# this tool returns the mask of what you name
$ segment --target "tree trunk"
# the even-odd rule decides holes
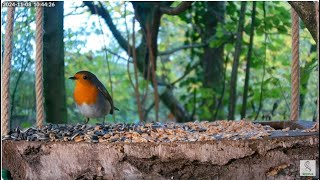
[[[212,120],[214,120],[214,113],[219,103],[217,101],[218,97],[216,96],[222,94],[221,92],[223,88],[223,64],[224,60],[223,55],[224,47],[222,44],[220,47],[212,48],[208,45],[204,47],[204,53],[200,60],[204,71],[204,87],[213,89],[215,95],[213,99],[209,99],[209,101],[213,101],[212,105],[210,108],[212,113],[211,114]],[[216,34],[217,26],[219,22],[222,23],[224,22],[225,2],[221,1],[222,2],[204,2],[206,7],[207,11],[204,16],[204,19],[206,19],[205,25],[204,32],[201,38],[203,43],[207,43],[208,39],[209,39]]]
[[[171,89],[166,89],[160,96],[160,97],[162,101],[170,110],[172,114],[176,117],[176,121],[180,123],[181,122],[185,122],[192,121],[192,117],[189,114],[184,108],[184,107],[180,105],[177,99],[175,98]]]
[[[311,34],[314,40],[317,42],[317,26],[315,14],[315,3],[312,1],[298,2],[300,1],[289,1],[288,3],[292,6],[298,14],[301,19]]]
[[[64,64],[64,58],[63,25],[63,2],[56,2],[56,7],[44,8],[44,35],[43,39],[44,43],[44,89],[45,102],[46,121],[50,123],[58,123],[62,124],[67,122],[66,98],[65,89]]]
[[[237,79],[239,60],[241,52],[242,40],[242,36],[244,27],[245,15],[246,6],[246,2],[241,2],[241,7],[239,21],[237,34],[237,38],[235,48],[234,59],[232,69],[231,79],[230,86],[230,95],[229,104],[228,111],[229,109],[228,119],[230,120],[234,120],[235,118],[236,99],[237,97],[236,93],[237,85]]]
[[[256,12],[256,2],[253,2],[251,21],[250,37],[247,57],[246,72],[245,76],[245,80],[243,96],[243,100],[241,112],[241,119],[245,118],[246,117],[247,101],[249,85],[250,75],[251,60],[252,54],[253,45],[254,33],[254,28]]]

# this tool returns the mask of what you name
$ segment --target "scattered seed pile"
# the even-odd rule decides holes
[[[187,142],[211,140],[222,139],[257,139],[265,136],[269,136],[271,131],[275,130],[269,126],[266,126],[248,121],[216,121],[214,122],[192,122],[180,124],[172,123],[163,124],[158,122],[142,124],[127,124],[123,123],[99,125],[94,126],[82,124],[72,125],[62,125],[48,124],[39,129],[33,127],[23,130],[17,128],[8,135],[2,137],[2,140],[16,140],[39,141],[69,141],[82,142],[82,141],[95,143],[102,142],[123,142],[127,143],[134,142],[169,142],[180,141]]]

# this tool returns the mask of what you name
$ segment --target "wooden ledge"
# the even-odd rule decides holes
[[[213,177],[218,177],[218,179],[264,179],[271,178],[282,179],[286,178],[299,179],[299,164],[300,160],[317,160],[317,168],[319,164],[319,136],[318,132],[313,132],[291,131],[292,130],[260,139],[228,140],[227,139],[206,141],[192,142],[152,143],[104,143],[48,142],[8,141],[3,141],[3,160],[2,164],[5,169],[9,170],[14,179],[173,179],[193,179],[202,178],[209,179]]]

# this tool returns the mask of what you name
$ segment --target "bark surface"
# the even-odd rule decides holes
[[[110,143],[106,144],[100,143],[52,142],[3,141],[3,168],[9,170],[14,179],[173,179],[209,179],[214,177],[220,179],[299,179],[299,164],[301,159],[316,159],[318,168],[319,149],[319,137],[317,132],[311,133],[294,133],[289,136],[283,136],[286,132],[282,134],[269,137],[271,138],[248,140],[225,140],[194,142],[150,143]]]

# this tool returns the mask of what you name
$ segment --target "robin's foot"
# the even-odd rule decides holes
[[[89,122],[89,118],[86,118],[85,120],[85,124],[87,124]]]

